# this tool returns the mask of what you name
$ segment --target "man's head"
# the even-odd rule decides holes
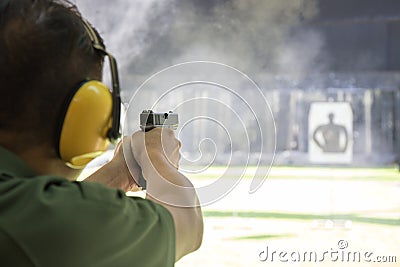
[[[86,30],[81,17],[75,6],[67,1],[59,0],[1,0],[0,5],[0,80],[1,88],[0,109],[0,144],[18,154],[37,147],[47,148],[47,152],[55,157],[57,156],[55,145],[60,121],[66,101],[78,86],[86,79],[96,79],[101,80],[102,70],[102,65],[104,57],[102,53],[93,48],[91,40]]]
[[[328,114],[329,122],[332,124],[334,121],[334,117],[336,116],[332,113],[330,113]]]

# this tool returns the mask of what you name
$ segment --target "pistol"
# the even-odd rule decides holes
[[[171,111],[163,113],[156,113],[151,110],[144,110],[140,115],[140,128],[144,131],[148,131],[156,127],[170,128],[171,129],[176,130],[178,127],[179,122],[178,118],[178,114]]]
[[[147,132],[157,127],[169,128],[175,130],[178,128],[179,121],[178,114],[171,111],[163,113],[157,113],[150,110],[143,110],[140,116],[140,127],[143,131]],[[140,169],[138,183],[142,190],[146,190],[146,181],[143,176],[142,172]]]

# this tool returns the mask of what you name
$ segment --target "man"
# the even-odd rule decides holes
[[[313,139],[317,146],[321,148],[324,153],[345,153],[348,145],[348,135],[347,130],[344,126],[336,124],[334,120],[335,115],[332,113],[328,114],[329,123],[327,124],[321,125],[316,128],[313,134]],[[323,140],[319,140],[318,135],[321,134]],[[342,139],[345,141],[341,142],[341,140]]]
[[[162,266],[173,266],[175,261],[198,248],[201,244],[203,227],[202,217],[195,191],[189,180],[177,171],[180,144],[171,130],[154,129],[148,132],[138,132],[129,137],[124,137],[124,143],[132,156],[128,169],[121,147],[117,146],[114,158],[107,164],[83,182],[73,182],[80,172],[75,168],[84,166],[90,157],[96,157],[98,146],[104,146],[103,129],[96,132],[95,151],[68,157],[69,150],[79,143],[78,147],[87,145],[86,137],[74,137],[66,143],[63,141],[69,119],[74,126],[74,121],[93,113],[92,108],[88,108],[71,119],[71,106],[80,101],[78,94],[82,88],[88,92],[101,92],[92,89],[91,85],[86,88],[87,81],[101,80],[104,56],[108,54],[99,35],[80,15],[76,8],[67,1],[57,0],[1,0],[0,5],[0,73],[1,90],[0,107],[0,266]],[[141,172],[147,181],[147,199],[126,197],[123,191],[138,190],[137,180]],[[88,131],[91,122],[89,117],[88,126],[74,127],[74,131]],[[172,189],[165,184],[185,187],[186,191]],[[184,207],[174,206],[170,199],[175,199]],[[105,126],[110,123],[108,113],[101,118],[106,120]],[[111,114],[112,121],[116,121],[115,113]],[[97,105],[99,101],[91,101]]]

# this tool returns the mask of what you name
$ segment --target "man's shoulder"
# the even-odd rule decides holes
[[[67,253],[72,256],[63,266],[74,266],[78,260],[85,266],[110,266],[112,260],[114,266],[125,266],[135,260],[143,261],[144,266],[150,261],[156,260],[157,264],[151,264],[146,266],[160,266],[161,262],[167,261],[169,266],[173,265],[175,255],[174,248],[175,244],[174,223],[171,214],[160,205],[145,199],[128,197],[120,190],[112,189],[100,184],[91,182],[71,182],[63,178],[51,176],[40,176],[27,179],[14,178],[0,183],[0,228],[20,247],[47,267],[58,261],[58,256]],[[155,256],[150,247],[155,247],[159,251]]]
[[[104,201],[108,199],[114,199],[115,197],[122,196],[124,193],[118,190],[114,190],[100,184],[70,181],[62,177],[56,176],[47,175],[43,176],[39,176],[27,178],[23,177],[14,177],[0,182],[0,201],[4,198],[14,198],[14,200],[29,197],[32,201],[36,199],[42,199],[55,200],[59,198],[70,198],[69,201],[78,201],[87,200]]]
[[[52,209],[56,210],[51,213],[60,215],[64,212],[81,216],[93,216],[93,213],[99,213],[105,216],[122,216],[131,215],[136,211],[149,210],[143,215],[157,215],[153,213],[166,213],[163,207],[149,200],[133,197],[127,197],[122,190],[109,188],[99,183],[91,182],[71,182],[64,178],[55,176],[38,176],[30,178],[20,178],[16,177],[0,182],[0,214],[4,215],[8,213],[11,215],[16,214],[13,210],[18,210],[21,212],[31,210],[30,216],[34,216],[39,210],[41,214]]]

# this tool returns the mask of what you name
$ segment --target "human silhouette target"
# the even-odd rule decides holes
[[[337,124],[333,121],[335,116],[334,113],[329,113],[328,117],[330,121],[326,124],[321,125],[316,128],[313,135],[313,140],[322,151],[326,153],[343,153],[346,151],[348,143],[348,135],[346,127],[342,125]],[[318,134],[320,133],[322,138],[319,138]]]
[[[352,162],[353,150],[353,142],[352,138],[353,134],[353,115],[350,103],[346,102],[315,102],[310,105],[308,132],[309,133],[308,146],[309,159],[311,163],[336,164],[348,164]]]

